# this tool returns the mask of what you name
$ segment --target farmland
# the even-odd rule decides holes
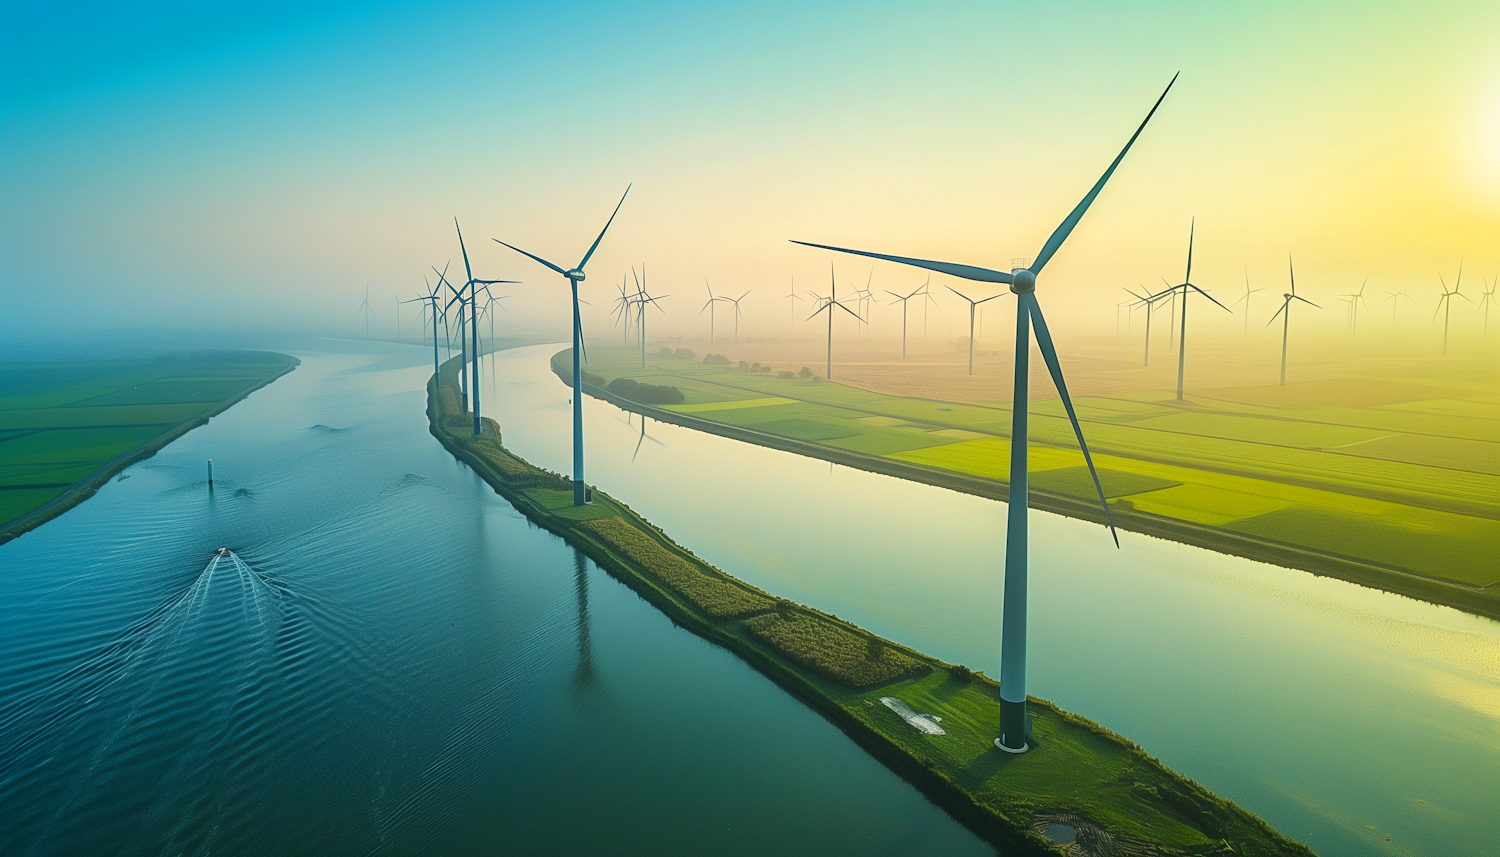
[[[1445,381],[1421,375],[1421,364],[1413,361],[1379,376],[1294,381],[1285,387],[1252,384],[1195,389],[1182,403],[1159,389],[1137,389],[1104,371],[1077,372],[1088,394],[1074,396],[1115,520],[1127,528],[1355,579],[1492,615],[1500,613],[1500,452],[1500,391],[1483,374],[1457,372]],[[768,436],[799,442],[798,451],[946,485],[942,474],[987,481],[999,497],[1008,478],[1010,403],[895,395],[872,386],[898,370],[866,363],[851,366],[852,384],[793,376],[658,354],[641,368],[639,352],[599,348],[589,354],[591,373],[681,388],[685,403],[659,409],[695,427],[737,429],[745,439]],[[1043,398],[1031,402],[1031,478],[1035,505],[1087,517],[1095,492],[1059,400]],[[957,395],[977,389],[938,380],[932,388]],[[923,377],[941,374],[931,365],[909,371]],[[983,388],[987,394],[998,387],[991,377]],[[910,389],[909,379],[888,386]]]
[[[0,535],[0,539],[12,537],[72,505],[131,461],[150,453],[181,433],[296,365],[295,359],[267,352],[199,352],[184,356],[172,355],[152,360],[14,362],[0,368]]]

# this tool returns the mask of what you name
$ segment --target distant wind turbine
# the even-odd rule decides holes
[[[365,317],[366,338],[369,339],[369,321],[371,316],[375,315],[373,308],[369,301],[369,289],[366,287],[364,299],[357,310],[356,313],[363,313]]]
[[[1439,311],[1443,314],[1444,320],[1443,345],[1443,354],[1447,355],[1448,347],[1449,317],[1451,306],[1451,298],[1459,297],[1473,304],[1472,300],[1460,293],[1462,272],[1462,261],[1461,259],[1455,286],[1451,292],[1447,290],[1446,282],[1442,278],[1441,273],[1439,276],[1443,289],[1439,299],[1439,306],[1434,315],[1434,321]]]
[[[566,270],[540,257],[497,239],[493,240],[530,258],[568,279],[571,284],[573,324],[573,456],[574,506],[582,506],[589,500],[584,480],[583,428],[582,407],[582,363],[587,354],[583,350],[581,320],[578,305],[578,283],[585,279],[584,267],[596,250],[629,192],[629,185],[626,191],[603,229],[575,268]]]
[[[433,322],[434,370],[434,379],[438,378],[439,372],[438,336],[437,332],[438,306],[441,296],[437,289],[433,288],[430,282],[423,278],[428,288],[428,293],[407,301],[405,303],[417,302],[423,304],[422,310],[431,309]]]
[[[809,246],[906,264],[973,281],[1008,284],[1017,298],[1010,470],[1006,546],[1001,659],[1001,724],[996,746],[1011,754],[1027,751],[1026,678],[1028,539],[1027,512],[1029,505],[1028,460],[1028,401],[1029,359],[1033,325],[1037,343],[1077,437],[1112,534],[1114,530],[1107,503],[1067,389],[1056,351],[1035,294],[1037,277],[1066,240],[1129,151],[1175,83],[1176,75],[1106,171],[1049,237],[1035,260],[1025,267],[1015,266],[1008,272],[978,267],[813,244]]]
[[[1271,318],[1268,322],[1268,326],[1280,315],[1283,319],[1283,344],[1281,356],[1280,377],[1279,383],[1284,386],[1286,382],[1287,350],[1288,344],[1290,309],[1293,300],[1304,302],[1316,308],[1322,308],[1314,303],[1297,295],[1295,291],[1295,279],[1291,253],[1289,252],[1289,277],[1291,292],[1283,295],[1283,304]]]
[[[969,317],[968,369],[967,374],[973,376],[973,361],[975,346],[975,318],[977,309],[979,305],[1000,297],[1000,293],[977,301],[949,286],[945,286],[952,292],[968,302],[970,308]]]
[[[1248,277],[1248,266],[1245,269],[1245,281],[1246,291],[1242,296],[1231,305],[1231,309],[1237,306],[1242,302],[1244,303],[1244,313],[1245,317],[1244,332],[1248,335],[1248,326],[1250,315],[1250,299],[1252,294],[1266,289],[1262,288],[1258,289],[1251,289]]]
[[[831,379],[831,349],[833,313],[833,308],[837,307],[854,317],[858,321],[862,321],[859,315],[844,304],[838,301],[836,295],[836,278],[834,274],[834,267],[831,262],[830,268],[831,276],[831,294],[826,298],[818,295],[814,295],[820,305],[806,320],[810,320],[826,310],[828,314],[826,370],[826,377]]]
[[[1487,339],[1488,323],[1488,317],[1490,306],[1496,302],[1496,288],[1500,283],[1500,273],[1497,273],[1495,280],[1488,283],[1486,288],[1482,295],[1478,309],[1482,312],[1484,321],[1483,332],[1485,339]]]
[[[741,311],[740,302],[749,294],[751,290],[747,290],[739,298],[724,298],[725,301],[733,304],[734,324],[734,344],[738,344],[738,323],[742,315]]]
[[[909,300],[922,293],[925,285],[918,287],[908,294],[904,296],[889,290],[885,291],[902,304],[902,360],[907,359],[907,323]]]
[[[1409,286],[1397,292],[1387,291],[1386,294],[1388,295],[1387,300],[1391,301],[1393,305],[1393,330],[1397,325],[1397,311],[1399,307],[1399,301],[1404,298],[1410,302],[1415,300],[1407,293]]]
[[[1188,305],[1188,298],[1191,292],[1196,292],[1232,314],[1231,310],[1205,292],[1191,281],[1192,254],[1195,229],[1195,217],[1190,226],[1190,239],[1188,248],[1185,277],[1182,283],[1171,287],[1168,291],[1175,293],[1180,292],[1182,296],[1180,317],[1179,318],[1180,327],[1177,339],[1179,351],[1179,359],[1176,397],[1177,401],[1184,401],[1185,355],[1186,317]]]
[[[1149,367],[1149,352],[1151,341],[1151,330],[1153,313],[1160,307],[1156,306],[1162,295],[1153,295],[1141,285],[1141,294],[1137,293],[1128,289],[1124,289],[1137,299],[1135,306],[1144,306],[1146,313],[1146,322],[1143,361],[1143,366]]]
[[[700,316],[706,309],[710,316],[710,336],[709,349],[716,347],[715,326],[715,305],[719,302],[727,302],[728,299],[714,294],[707,279],[705,279],[705,285],[709,298],[700,310]]]
[[[638,317],[637,327],[640,338],[642,368],[646,367],[646,306],[650,305],[664,314],[659,302],[671,295],[651,296],[646,289],[646,268],[643,262],[640,275],[636,280],[637,293],[636,302]],[[631,275],[634,276],[634,268]]]

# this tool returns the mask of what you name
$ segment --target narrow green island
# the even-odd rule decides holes
[[[993,747],[999,716],[999,685],[988,677],[884,639],[839,618],[760,590],[702,561],[617,500],[596,489],[591,506],[572,507],[571,483],[560,475],[534,466],[504,448],[498,424],[486,417],[480,436],[472,434],[472,417],[460,409],[457,359],[446,362],[428,387],[428,418],[432,434],[534,523],[562,537],[686,629],[731,651],[824,715],[867,750],[983,838],[1011,854],[1248,855],[1311,855],[1310,849],[1278,833],[1258,817],[1170,770],[1127,739],[1040,699],[1031,698],[1032,750],[1020,756]],[[1077,830],[1077,841],[1065,850],[1043,834],[1054,823]]]
[[[156,359],[12,362],[0,367],[0,544],[10,540],[75,506],[131,464],[154,455],[161,448],[300,364],[296,358],[273,352],[216,350],[164,355]]]
[[[1076,403],[1117,527],[1230,554],[1337,578],[1500,619],[1500,484],[1500,385],[1494,394],[1404,381],[1343,381],[1200,391],[1182,404],[1159,394],[1078,397]],[[611,345],[590,350],[585,392],[654,419],[862,469],[1002,500],[1008,489],[1010,403],[968,403],[890,395],[783,369],[666,348],[647,354]],[[1090,521],[1102,521],[1093,485],[1058,401],[1032,402],[1031,503],[1036,508]],[[570,350],[553,355],[552,368],[567,383],[571,373]]]

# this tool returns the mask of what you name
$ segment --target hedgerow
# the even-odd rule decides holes
[[[693,564],[619,518],[602,518],[578,523],[579,527],[587,529],[686,598],[706,615],[718,619],[741,617],[769,609],[774,605],[771,600],[726,580],[705,574]]]
[[[817,615],[790,610],[781,610],[746,619],[742,624],[756,639],[779,652],[789,659],[832,680],[853,688],[863,688],[926,674],[931,668],[901,651],[885,644],[876,637],[864,635]]]

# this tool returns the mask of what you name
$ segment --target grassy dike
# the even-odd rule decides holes
[[[879,637],[827,613],[782,599],[747,584],[702,561],[617,500],[596,489],[592,506],[573,508],[570,481],[528,463],[504,449],[496,422],[485,418],[481,436],[473,436],[471,418],[459,409],[456,359],[429,383],[428,414],[431,433],[533,522],[563,538],[686,629],[728,649],[824,715],[868,751],[983,838],[1013,854],[1310,855],[1310,849],[1279,834],[1259,818],[1172,771],[1127,739],[1040,699],[1030,700],[1034,727],[1032,751],[1016,757],[992,746],[999,714],[998,682]],[[898,697],[917,711],[940,716],[944,735],[923,735],[879,702],[882,696]],[[1055,820],[1073,824],[1081,833],[1071,852],[1056,847],[1039,832]]]

